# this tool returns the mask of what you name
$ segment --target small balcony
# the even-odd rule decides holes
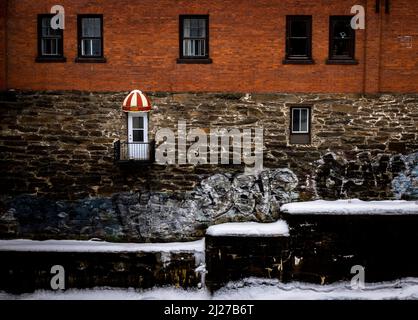
[[[145,164],[149,164],[154,162],[155,158],[155,141],[145,143],[135,142],[123,142],[119,140],[114,143],[114,161],[121,164],[126,163]]]

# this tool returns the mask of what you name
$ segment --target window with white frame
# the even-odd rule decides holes
[[[63,55],[63,29],[53,29],[51,26],[51,20],[53,16],[52,14],[42,14],[38,16],[38,55],[37,60],[38,62],[50,60],[53,61],[61,60],[60,59],[64,61],[65,59]]]
[[[78,15],[79,41],[78,46],[79,50],[78,52],[80,58],[103,58],[103,15]]]
[[[180,15],[180,60],[184,62],[184,60],[197,61],[207,60],[206,63],[209,63],[209,15]]]
[[[291,107],[290,126],[290,143],[295,144],[309,144],[311,140],[311,107],[302,107],[297,106]]]
[[[309,108],[292,108],[292,133],[309,133]]]

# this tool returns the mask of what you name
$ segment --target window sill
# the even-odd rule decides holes
[[[107,62],[106,58],[102,57],[94,57],[90,58],[86,57],[77,57],[75,60],[75,62],[80,63],[105,63]]]
[[[181,58],[177,59],[177,64],[212,64],[212,59],[208,58]]]
[[[292,145],[310,145],[311,143],[311,134],[309,133],[291,133],[289,139],[289,143]]]
[[[327,59],[326,62],[326,64],[331,65],[357,65],[359,64],[358,60],[352,59]]]
[[[35,61],[39,63],[63,63],[67,61],[66,57],[36,57]]]
[[[293,59],[285,58],[287,59],[283,59],[282,63],[285,64],[315,64],[315,61],[312,59]]]

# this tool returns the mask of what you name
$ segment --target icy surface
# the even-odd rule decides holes
[[[206,234],[212,236],[239,236],[256,237],[279,236],[289,236],[289,229],[287,224],[284,220],[280,220],[273,223],[260,223],[252,222],[232,223],[228,223],[211,226],[208,228]]]
[[[418,278],[407,278],[390,282],[366,284],[365,289],[359,290],[352,289],[349,282],[342,282],[325,286],[295,282],[285,284],[275,280],[250,278],[240,281],[231,283],[215,292],[213,296],[205,289],[184,290],[171,287],[157,288],[147,290],[99,288],[79,290],[73,289],[62,292],[44,291],[38,291],[28,294],[16,295],[0,292],[0,299],[5,300],[23,299],[28,300],[207,300],[211,299],[216,300],[337,300],[351,300],[355,299],[374,300],[397,299],[418,299]]]
[[[40,241],[17,239],[19,240],[0,240],[0,251],[19,251],[42,252],[204,252],[204,239],[191,242],[155,243],[115,243],[96,241],[59,240],[52,240]]]
[[[412,214],[418,214],[418,201],[386,200],[388,201],[364,201],[357,199],[352,199],[350,200],[342,200],[330,201],[320,200],[304,202],[297,202],[285,204],[281,206],[281,211],[291,214],[334,214],[336,215],[355,214],[386,215],[397,214],[395,215],[403,214],[407,215]]]

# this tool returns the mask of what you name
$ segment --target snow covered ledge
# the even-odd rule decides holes
[[[233,223],[228,223],[211,226],[206,230],[206,235],[217,237],[225,236],[228,237],[276,237],[289,236],[289,231],[288,224],[283,220],[278,220],[277,222],[271,223],[241,222]]]
[[[17,239],[15,240],[0,240],[0,251],[43,252],[82,252],[99,253],[104,252],[108,253],[129,252],[151,252],[174,253],[204,253],[204,239],[196,241],[190,242],[158,243],[113,243],[101,241],[56,240],[37,241],[33,240]]]
[[[281,206],[281,212],[294,215],[301,214],[336,215],[418,215],[418,201],[389,200],[385,201],[364,201],[357,199],[351,199],[347,200],[342,200],[330,201],[320,200],[304,202],[298,202],[285,204]]]

